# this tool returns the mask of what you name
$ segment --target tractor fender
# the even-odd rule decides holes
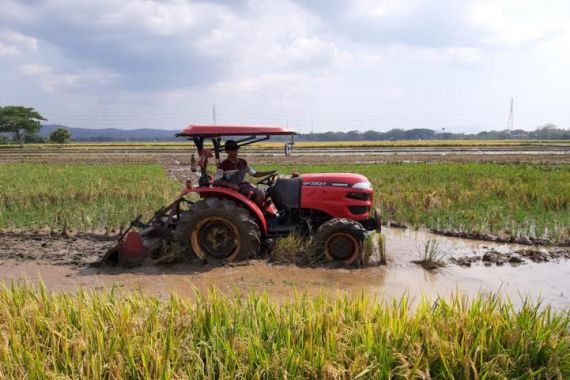
[[[181,195],[182,196],[192,193],[197,193],[201,198],[216,197],[231,199],[245,206],[250,211],[251,211],[258,221],[262,235],[267,235],[267,224],[266,219],[259,207],[252,201],[243,195],[234,190],[223,187],[199,187],[197,188],[188,188],[184,189]]]

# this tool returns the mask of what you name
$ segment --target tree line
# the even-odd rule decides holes
[[[297,140],[304,141],[386,141],[413,140],[570,140],[570,129],[563,129],[553,124],[546,124],[533,131],[517,130],[486,131],[470,134],[462,133],[440,132],[434,130],[421,128],[404,130],[405,129],[392,129],[386,132],[382,132],[371,130],[361,132],[357,130],[353,130],[346,132],[332,132],[304,134],[298,137]]]
[[[430,129],[421,128],[409,129],[392,129],[386,132],[370,130],[363,132],[356,130],[345,132],[333,132],[302,134],[296,139],[302,141],[388,141],[411,140],[570,140],[570,129],[560,128],[554,124],[546,124],[533,131],[518,130],[486,131],[469,134],[461,133],[441,132]],[[25,143],[65,143],[71,140],[70,132],[64,128],[59,128],[50,133],[47,139],[40,136],[41,122],[46,120],[43,116],[32,108],[20,106],[5,106],[0,108],[0,144],[16,143],[21,146]],[[98,140],[84,140],[87,141],[119,141],[113,137],[99,136]]]

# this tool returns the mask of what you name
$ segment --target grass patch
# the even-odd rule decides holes
[[[0,288],[0,378],[217,378],[434,378],[568,378],[570,374],[570,317],[568,312],[558,312],[534,302],[526,302],[519,308],[495,295],[482,294],[469,301],[458,294],[449,300],[439,299],[434,303],[424,298],[414,307],[406,297],[384,305],[364,295],[333,298],[298,296],[280,305],[270,302],[266,295],[224,296],[214,290],[207,294],[197,294],[193,302],[173,296],[163,300],[138,294],[120,297],[112,293],[53,294],[42,287],[37,290],[27,286]]]
[[[433,270],[447,266],[445,260],[446,254],[440,250],[437,241],[429,239],[425,243],[423,248],[418,248],[419,259],[411,262],[419,265],[428,270]]]
[[[376,241],[378,252],[379,265],[387,265],[387,257],[386,246],[385,242],[384,235],[380,233],[376,233]]]
[[[23,228],[32,229],[48,227],[53,230],[118,228],[125,225],[139,214],[150,216],[154,210],[173,200],[180,189],[180,185],[166,177],[164,169],[157,165],[86,165],[82,164],[64,165],[18,163],[18,164],[0,164],[0,228]]]
[[[274,262],[279,263],[286,264],[290,263],[303,264],[310,260],[311,252],[311,242],[310,238],[300,235],[302,234],[294,233],[284,237],[276,238],[271,253],[271,257]]]

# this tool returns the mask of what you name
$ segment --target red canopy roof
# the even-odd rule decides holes
[[[209,137],[230,136],[236,136],[245,135],[249,136],[254,135],[292,135],[297,134],[293,131],[285,128],[272,126],[254,126],[232,125],[190,125],[179,134],[176,136],[190,136],[188,137],[197,136]]]

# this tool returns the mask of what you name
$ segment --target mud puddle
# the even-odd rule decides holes
[[[227,292],[267,291],[270,298],[278,301],[288,298],[295,292],[306,292],[310,295],[365,292],[384,297],[398,297],[405,293],[417,299],[423,294],[447,296],[456,291],[469,295],[482,291],[500,292],[511,297],[515,303],[520,301],[522,295],[541,296],[545,302],[564,308],[570,306],[570,262],[566,248],[529,248],[544,255],[548,260],[536,262],[524,254],[528,246],[468,240],[431,234],[425,231],[415,231],[385,228],[384,233],[389,265],[356,269],[306,268],[291,265],[275,265],[263,260],[255,260],[239,265],[217,267],[191,262],[167,266],[147,266],[129,269],[117,268],[92,268],[85,265],[104,253],[113,242],[82,237],[73,239],[5,236],[0,236],[0,281],[7,283],[14,281],[44,282],[50,289],[72,291],[82,288],[87,289],[119,288],[128,291],[139,290],[148,294],[166,296],[172,292],[192,298],[195,289],[206,290],[213,286]],[[448,265],[435,271],[427,271],[410,261],[417,259],[426,241],[435,240],[441,253],[445,253]],[[483,261],[483,257],[490,254],[502,257],[520,256],[524,262],[505,261],[501,264]],[[461,258],[474,258],[469,268],[457,265],[452,262]]]

